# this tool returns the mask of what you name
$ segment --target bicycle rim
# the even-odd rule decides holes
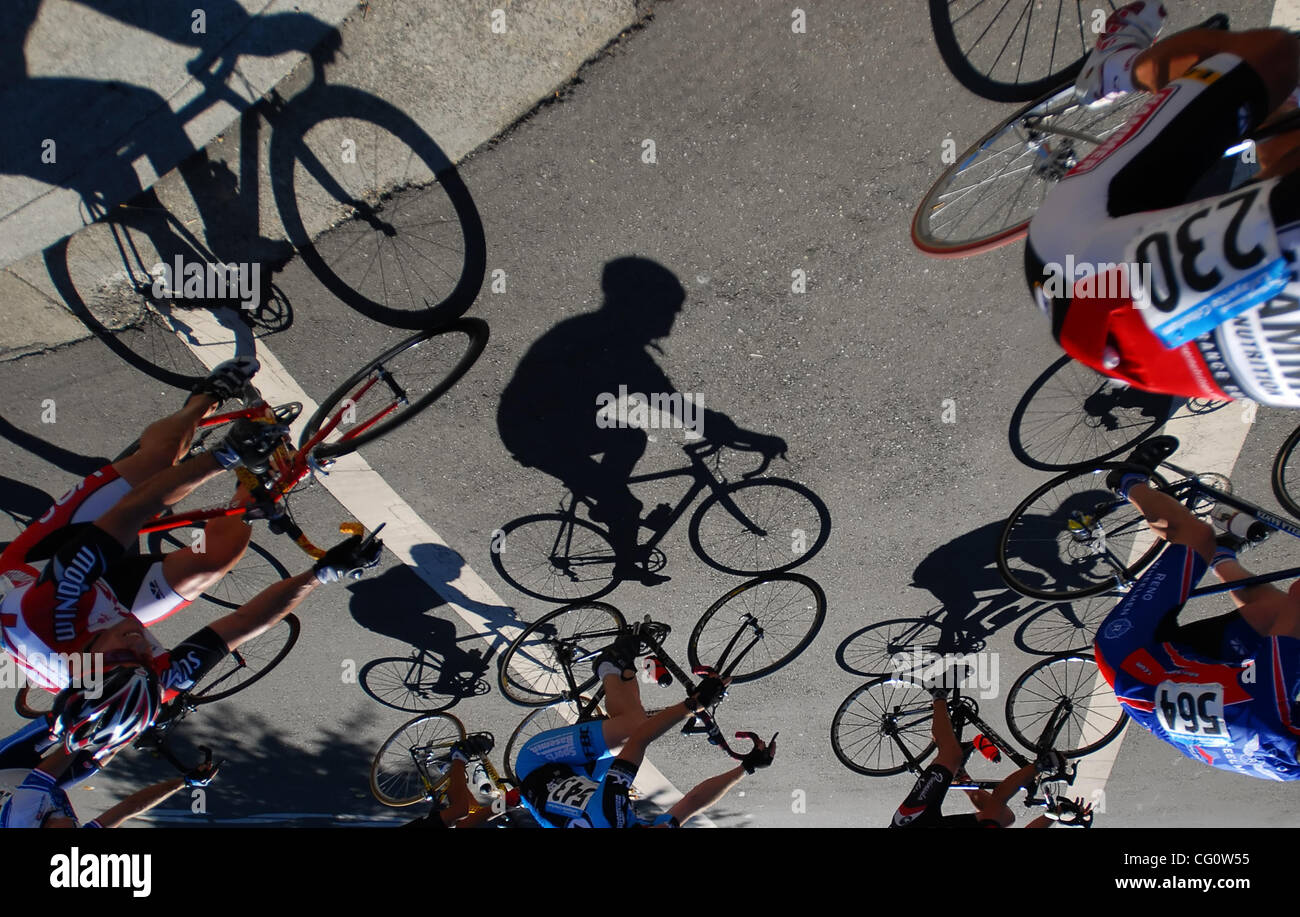
[[[1300,518],[1300,502],[1293,494],[1292,488],[1296,488],[1295,493],[1300,495],[1300,460],[1296,457],[1297,445],[1300,441],[1300,425],[1287,438],[1275,458],[1272,470],[1272,489],[1278,501],[1293,517]]]
[[[373,759],[370,771],[370,788],[376,799],[386,805],[398,807],[411,805],[429,797],[447,781],[443,769],[449,769],[449,762],[435,760],[449,752],[453,743],[466,737],[465,727],[459,719],[445,712],[418,716],[399,727],[383,743]],[[427,782],[420,770],[421,763],[432,780]]]
[[[859,687],[846,698],[837,711],[832,721],[832,747],[838,759],[849,769],[868,776],[887,776],[905,772],[912,761],[921,762],[931,754],[935,747],[931,737],[933,707],[929,692],[911,683],[882,678]],[[890,734],[888,721],[891,715],[895,716],[894,732]]]
[[[1034,214],[1055,184],[1097,146],[1093,142],[1052,132],[1069,129],[1102,141],[1122,126],[1146,95],[1134,92],[1095,112],[1071,103],[1075,95],[1072,85],[1061,89],[1026,107],[989,133],[957,159],[926,194],[913,217],[912,240],[919,250],[937,257],[964,257],[993,249],[1023,237]]]
[[[1136,466],[1111,461],[1079,472],[1066,472],[1036,489],[1016,508],[1002,530],[997,557],[999,571],[1009,586],[1024,595],[1045,599],[1076,599],[1116,589],[1120,572],[1127,581],[1155,558],[1162,546],[1148,530],[1138,509],[1108,490],[1105,477],[1113,469],[1141,470]],[[1150,478],[1158,488],[1168,485],[1158,474]]]
[[[825,593],[816,582],[805,576],[787,573],[763,577],[738,586],[714,603],[697,622],[688,644],[688,656],[692,667],[708,666],[731,676],[733,682],[742,683],[770,674],[790,662],[812,643],[824,619],[826,607]]]
[[[312,455],[321,460],[347,454],[392,432],[432,405],[465,375],[481,354],[488,340],[488,325],[479,319],[460,319],[445,326],[420,333],[398,343],[341,384],[314,413],[300,436],[300,449],[336,416],[340,421],[323,440],[312,448]],[[413,430],[406,434],[405,443],[414,451],[428,441]]]
[[[1124,728],[1127,717],[1090,653],[1063,654],[1041,661],[1019,677],[1008,694],[1006,712],[1008,726],[1018,741],[1037,753],[1055,749],[1067,757],[1079,757],[1097,750],[1114,740]],[[1043,733],[1055,716],[1058,725],[1055,735]]]
[[[499,669],[499,684],[506,698],[526,706],[541,706],[561,700],[570,687],[566,671],[571,672],[578,694],[597,683],[590,666],[599,652],[612,644],[627,625],[622,613],[613,606],[598,602],[581,602],[559,609],[545,616],[524,630],[502,656]]]

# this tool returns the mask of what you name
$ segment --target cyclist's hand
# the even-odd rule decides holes
[[[345,578],[360,579],[366,569],[377,566],[383,549],[383,541],[372,537],[364,542],[360,534],[350,537],[332,548],[316,562],[313,568],[320,583],[330,583],[337,582]]]
[[[686,705],[691,712],[696,712],[702,709],[714,707],[725,695],[730,679],[722,679],[710,674],[700,682],[695,691],[687,700]]]
[[[1090,828],[1092,823],[1092,803],[1086,803],[1081,797],[1073,800],[1064,797],[1057,797],[1052,805],[1046,811],[1046,816],[1066,826]]]
[[[765,743],[754,735],[755,748],[741,758],[741,763],[747,774],[752,775],[756,770],[770,766],[776,753],[776,741],[778,732],[769,743]]]

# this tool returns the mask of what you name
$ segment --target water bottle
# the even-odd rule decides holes
[[[661,687],[668,687],[672,685],[674,680],[671,674],[657,657],[648,657],[653,666],[653,673],[657,684]]]
[[[1248,541],[1257,543],[1266,539],[1271,531],[1270,527],[1247,513],[1238,511],[1234,511],[1226,507],[1221,507],[1214,512],[1213,519],[1217,526],[1223,530]]]
[[[982,755],[992,763],[1000,763],[1001,759],[1001,753],[999,748],[991,741],[981,734],[976,734],[973,740],[973,744],[976,750],[980,751]]]

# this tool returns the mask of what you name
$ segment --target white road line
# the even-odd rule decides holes
[[[1276,0],[1271,20],[1271,26],[1279,28],[1300,29],[1300,0]]]
[[[355,519],[371,530],[386,522],[382,537],[386,547],[432,588],[493,650],[501,651],[523,630],[514,611],[466,562],[455,568],[449,566],[436,567],[425,558],[417,559],[414,552],[422,545],[436,545],[449,549],[437,555],[450,561],[458,555],[356,452],[339,458],[327,475],[319,477],[322,484]],[[209,369],[236,353],[253,353],[252,339],[237,320],[221,322],[212,311],[194,310],[183,313],[188,330],[179,336]],[[255,352],[261,366],[255,381],[263,397],[271,404],[301,401],[304,410],[294,424],[294,439],[318,405],[306,394],[264,342],[257,342]],[[682,798],[682,794],[648,759],[641,763],[636,787],[666,809]],[[694,819],[702,828],[715,826],[702,814]]]
[[[1179,465],[1195,472],[1216,472],[1230,476],[1253,423],[1254,413],[1248,404],[1234,402],[1208,414],[1192,414],[1184,407],[1167,423],[1163,432],[1178,436],[1180,447],[1171,459]],[[1080,760],[1072,794],[1091,800],[1104,800],[1104,789],[1129,729],[1127,724],[1124,730],[1111,744]],[[1084,741],[1100,737],[1099,723],[1114,722],[1121,708],[1113,692],[1099,672],[1094,683],[1093,696],[1097,698],[1095,721],[1091,715],[1085,724]],[[1135,543],[1130,560],[1139,555],[1150,542]]]

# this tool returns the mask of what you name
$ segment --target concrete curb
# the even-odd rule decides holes
[[[455,164],[534,111],[577,75],[579,68],[647,14],[634,0],[371,0],[340,22],[341,48],[323,71],[326,85],[351,86],[379,97],[411,117]],[[0,271],[0,360],[9,360],[86,338],[90,333],[72,316],[51,281],[43,252],[36,252]],[[128,273],[110,228],[100,223],[75,233],[68,243],[68,270],[79,294],[115,300],[133,298]],[[256,205],[260,236],[272,242],[287,237],[271,195],[268,157],[271,130],[245,131],[250,113],[204,147],[210,159],[239,175],[243,142],[250,136],[257,144]],[[202,218],[178,169],[158,179],[153,190],[176,221],[206,244]],[[288,100],[313,82],[313,63],[304,57],[274,89]],[[143,233],[132,233],[130,242],[139,248],[137,264],[153,265],[156,253]],[[303,213],[305,228],[314,235],[337,219],[336,213]]]

